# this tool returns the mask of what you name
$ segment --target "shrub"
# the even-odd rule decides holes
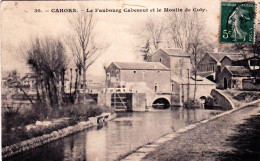
[[[77,104],[64,106],[60,108],[48,108],[41,104],[34,104],[30,110],[24,110],[21,114],[18,109],[11,107],[3,110],[2,117],[3,121],[2,136],[2,147],[6,146],[29,139],[35,137],[50,133],[69,126],[75,125],[80,118],[86,120],[90,117],[94,117],[104,112],[114,112],[111,108],[103,106],[99,106],[91,104],[92,105],[82,104]],[[56,123],[52,124],[48,126],[40,126],[36,128],[31,129],[27,131],[24,126],[26,125],[35,123],[38,120],[46,120],[46,118],[51,119],[63,118],[64,117],[69,117],[73,119],[62,119]]]
[[[200,108],[201,107],[200,102],[199,102],[196,100],[197,101],[191,100],[184,102],[184,108],[191,109]]]

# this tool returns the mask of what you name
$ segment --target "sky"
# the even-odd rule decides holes
[[[202,21],[205,21],[205,29],[209,30],[208,35],[217,41],[216,35],[218,35],[220,7],[220,0],[214,0],[210,1],[204,0],[191,1],[185,0],[175,0],[147,1],[140,0],[136,1],[132,0],[129,1],[125,0],[123,1],[47,1],[22,1],[18,2],[8,1],[1,2],[1,64],[2,70],[10,70],[17,69],[19,72],[24,73],[29,71],[21,54],[20,47],[27,43],[36,36],[40,37],[47,35],[64,39],[67,33],[70,33],[72,29],[68,22],[68,18],[79,13],[55,13],[49,12],[35,13],[33,9],[41,9],[42,11],[54,9],[71,9],[75,8],[78,10],[90,8],[88,9],[118,9],[131,8],[135,9],[146,8],[150,11],[150,9],[157,8],[163,9],[166,8],[183,8],[198,9],[202,8],[207,10],[204,12],[199,14]],[[147,19],[147,17],[162,17],[166,15],[166,13],[151,12],[145,13],[121,12],[123,13],[94,13],[97,19],[95,27],[95,38],[99,43],[103,43],[107,45],[107,47],[97,61],[91,66],[87,72],[90,75],[104,75],[104,66],[108,66],[113,61],[136,62],[142,61],[142,59],[138,53],[138,46],[143,46],[140,43],[140,35],[142,35],[144,23]],[[71,64],[73,64],[73,58],[70,58]]]

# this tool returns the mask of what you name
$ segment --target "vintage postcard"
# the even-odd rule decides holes
[[[260,1],[236,0],[199,0],[195,1],[183,0],[122,0],[92,1],[1,1],[1,8],[1,151],[2,160],[11,161],[74,161],[153,160],[260,160],[259,152],[260,96]]]

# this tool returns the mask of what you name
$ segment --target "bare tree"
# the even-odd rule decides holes
[[[164,28],[163,23],[158,20],[158,19],[153,18],[148,18],[146,22],[145,23],[144,30],[143,28],[144,33],[142,34],[141,35],[142,39],[144,39],[145,44],[140,51],[144,53],[144,59],[145,61],[149,61],[152,54],[159,48],[159,44],[162,39]]]
[[[168,23],[169,21],[168,28],[168,32],[173,43],[173,44],[176,48],[180,48],[187,52],[189,52],[189,49],[193,40],[194,32],[195,31],[197,30],[196,27],[198,23],[198,18],[197,14],[184,12],[185,13],[172,13],[168,15]]]
[[[175,47],[180,48],[184,49],[183,50],[191,55],[191,61],[193,69],[193,73],[195,78],[194,97],[194,101],[196,97],[197,83],[197,65],[199,57],[199,53],[203,51],[203,46],[205,45],[206,39],[204,36],[206,32],[202,21],[198,18],[198,14],[183,12],[185,13],[173,13],[168,15],[169,25],[168,31],[171,39]]]
[[[94,31],[95,21],[93,13],[89,13],[82,13],[70,19],[69,20],[73,30],[74,37],[71,38],[72,41],[67,43],[73,54],[79,73],[79,77],[81,77],[81,69],[83,72],[83,100],[85,103],[86,95],[86,72],[88,68],[92,65],[101,54],[100,50],[95,42],[94,37]],[[81,84],[80,81],[79,84]]]

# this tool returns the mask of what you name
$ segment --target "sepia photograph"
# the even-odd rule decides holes
[[[1,160],[6,161],[187,161],[193,160],[206,161],[260,161],[260,7],[260,1],[236,0],[199,0],[195,1],[185,0],[90,0],[88,1],[1,1],[1,8],[1,124]]]

